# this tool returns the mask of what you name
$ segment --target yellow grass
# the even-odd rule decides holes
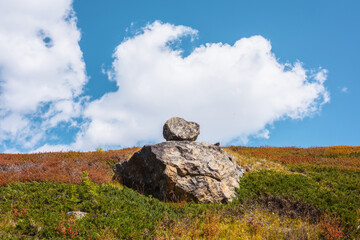
[[[157,232],[157,239],[242,239],[317,239],[319,238],[318,234],[321,226],[318,224],[311,224],[307,221],[303,219],[293,219],[288,217],[280,216],[278,214],[257,208],[253,210],[249,210],[239,216],[228,216],[223,212],[208,212],[195,218],[185,218],[173,223],[171,227],[160,226]]]
[[[273,170],[282,172],[287,173],[291,173],[288,169],[286,165],[273,161],[258,157],[247,156],[239,153],[239,152],[234,151],[229,148],[225,148],[225,151],[235,157],[239,165],[243,166],[246,171],[249,172],[254,171],[269,170]]]

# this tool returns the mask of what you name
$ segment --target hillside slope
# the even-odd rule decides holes
[[[112,166],[116,163],[127,159],[140,148],[134,148],[105,152],[100,149],[95,152],[69,152],[26,154],[0,154],[0,238],[9,239],[62,239],[66,238],[83,239],[230,239],[360,239],[360,147],[341,146],[314,148],[235,147],[225,147],[227,152],[235,156],[239,162],[247,171],[237,192],[238,198],[227,205],[186,203],[165,203],[112,182]],[[65,213],[78,210],[89,213],[83,218],[78,220]]]

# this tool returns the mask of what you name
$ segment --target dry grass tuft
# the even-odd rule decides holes
[[[246,172],[258,171],[265,170],[273,170],[282,172],[287,173],[291,173],[285,165],[274,161],[268,160],[264,158],[249,156],[244,155],[238,152],[233,150],[230,148],[225,148],[225,151],[235,157],[239,165],[243,166]]]
[[[226,210],[208,211],[199,216],[191,218],[189,217],[170,223],[165,221],[161,223],[156,233],[157,239],[318,239],[321,226],[319,223],[313,224],[306,220],[299,218],[296,219],[284,216],[279,216],[278,214],[259,208],[247,209],[243,214],[237,215],[229,214]]]

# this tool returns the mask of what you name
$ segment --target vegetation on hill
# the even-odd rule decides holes
[[[120,161],[128,159],[132,154],[141,148],[129,148],[117,151],[103,151],[99,149],[95,152],[61,152],[47,153],[25,154],[0,154],[0,187],[12,182],[48,181],[61,183],[80,184],[82,175],[84,171],[88,172],[92,181],[98,184],[110,182],[113,175],[112,166]]]
[[[237,191],[238,198],[228,204],[166,203],[134,191],[112,181],[112,166],[119,161],[128,159],[138,148],[125,149],[116,151],[76,152],[43,153],[35,154],[0,154],[0,239],[182,239],[360,239],[360,147],[339,147],[314,148],[234,147],[225,148],[228,153],[234,155],[247,171]],[[78,219],[66,213],[80,210],[88,213],[84,218]]]

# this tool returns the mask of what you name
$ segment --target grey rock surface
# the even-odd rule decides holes
[[[169,141],[153,145],[147,145],[133,155],[128,161],[121,163],[115,165],[113,169],[115,173],[114,178],[127,186],[135,189],[163,200],[178,201],[191,201],[208,203],[213,202],[222,203],[230,201],[235,197],[235,188],[239,186],[238,182],[244,173],[244,169],[236,163],[235,158],[228,154],[221,148],[212,144],[187,141]]]
[[[73,216],[71,215],[75,216],[75,220],[76,218],[77,220],[82,218],[86,216],[87,214],[86,212],[76,211],[69,211],[71,212],[67,212],[67,214]]]
[[[193,122],[189,122],[179,117],[173,117],[166,121],[166,122],[163,127],[163,134],[164,138],[168,141],[195,141],[200,133],[200,125],[197,123]]]

